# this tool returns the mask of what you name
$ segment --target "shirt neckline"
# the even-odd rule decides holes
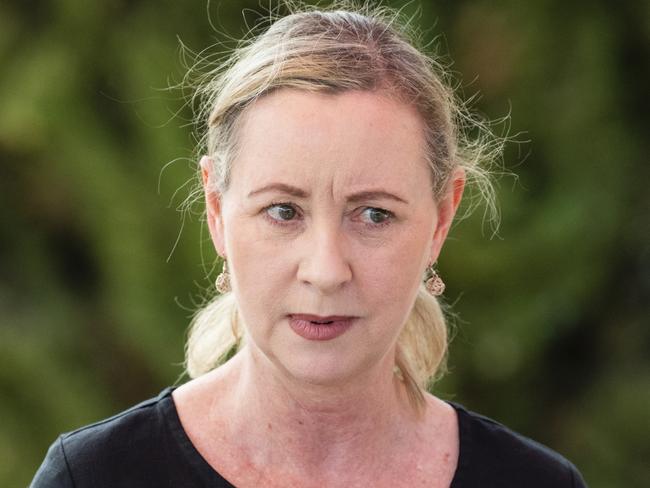
[[[237,488],[216,471],[196,448],[190,439],[182,425],[172,394],[176,387],[167,387],[159,394],[158,398],[163,410],[163,415],[172,436],[180,448],[187,462],[191,464],[207,485],[214,486],[216,481],[230,488]],[[469,460],[471,456],[471,445],[469,441],[470,431],[470,423],[469,412],[461,405],[455,402],[446,401],[455,411],[457,415],[459,442],[459,449],[457,465],[449,488],[460,488],[463,484],[468,468]]]
[[[160,393],[159,398],[160,404],[162,408],[163,416],[173,438],[179,447],[185,459],[195,470],[197,474],[203,481],[206,486],[223,486],[231,488],[237,488],[223,477],[217,470],[213,468],[196,448],[190,439],[181,422],[172,394],[176,387],[168,387]]]

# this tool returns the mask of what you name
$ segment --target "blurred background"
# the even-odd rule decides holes
[[[186,328],[197,305],[212,290],[214,254],[197,205],[191,213],[178,211],[196,183],[191,111],[179,90],[164,90],[182,80],[186,70],[179,41],[195,52],[229,36],[240,38],[260,18],[258,2],[143,0],[8,0],[0,3],[0,487],[27,486],[56,435],[108,416],[157,393],[180,377]],[[499,179],[502,222],[497,238],[483,222],[481,209],[455,227],[440,259],[440,270],[448,286],[447,297],[457,315],[448,376],[434,388],[437,395],[462,403],[556,449],[579,467],[591,487],[650,487],[650,369],[649,365],[650,215],[648,155],[650,151],[650,1],[464,1],[449,2],[385,2],[404,11],[449,56],[465,97],[480,93],[474,108],[492,120],[510,114],[510,132],[524,142],[508,146],[503,165],[518,176]]]

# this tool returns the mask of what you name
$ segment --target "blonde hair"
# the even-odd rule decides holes
[[[493,161],[500,148],[486,125],[471,116],[457,99],[441,64],[415,47],[416,43],[396,13],[386,9],[358,8],[340,4],[327,10],[301,6],[290,14],[275,21],[265,32],[238,48],[222,63],[208,72],[199,90],[204,102],[200,117],[208,122],[203,149],[212,158],[217,191],[224,192],[228,188],[231,165],[237,150],[237,126],[243,112],[258,98],[282,87],[335,94],[348,90],[378,91],[417,109],[424,120],[427,161],[431,170],[432,195],[436,200],[445,194],[452,171],[459,166],[464,168],[469,184],[473,183],[488,204],[488,208],[494,211],[493,187],[484,163]],[[421,285],[411,313],[398,339],[395,362],[396,373],[405,385],[412,404],[418,409],[424,405],[423,391],[443,372],[447,349],[447,327],[441,304]],[[186,348],[186,371],[193,379],[224,363],[243,346],[245,338],[235,299],[231,292],[213,299],[193,317]],[[471,132],[475,135],[471,139],[465,135]]]

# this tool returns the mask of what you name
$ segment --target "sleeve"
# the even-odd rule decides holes
[[[571,483],[571,488],[588,488],[587,485],[578,469],[573,464],[569,462],[569,466],[571,477],[572,485]]]
[[[50,447],[43,462],[36,473],[34,478],[30,484],[30,488],[74,488],[74,484],[70,472],[63,447],[62,437],[59,437]]]

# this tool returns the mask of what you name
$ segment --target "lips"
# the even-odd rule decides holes
[[[334,339],[347,331],[358,317],[337,315],[326,316],[322,316],[310,314],[289,314],[289,324],[293,331],[300,336],[306,339],[316,341],[322,341]]]
[[[356,317],[350,316],[336,315],[326,316],[322,316],[310,314],[290,314],[290,317],[299,320],[303,320],[316,323],[329,323],[337,321],[348,320]]]

